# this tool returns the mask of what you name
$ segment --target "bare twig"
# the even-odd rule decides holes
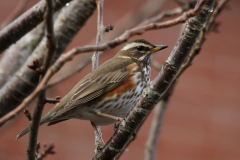
[[[102,40],[103,34],[105,32],[105,28],[103,24],[103,8],[104,0],[96,0],[96,2],[98,10],[98,14],[97,27],[97,31],[96,44],[97,46],[100,45]],[[101,137],[102,135],[101,127],[100,126],[96,126],[96,130],[94,130],[95,136],[95,151],[93,152],[97,153],[98,148],[102,147],[102,140],[99,136],[99,133]],[[98,67],[99,59],[99,51],[97,51],[93,54],[92,59],[92,70],[94,70]]]
[[[1,53],[12,44],[14,43],[31,30],[39,24],[43,20],[43,16],[46,5],[45,1],[40,1],[40,2],[24,13],[14,21],[0,31],[0,53]],[[56,11],[58,10],[71,0],[59,0],[57,1],[56,2],[56,6],[54,11]]]
[[[148,139],[145,145],[145,160],[154,160],[155,158],[157,145],[158,143],[159,136],[155,136],[158,135],[159,135],[161,131],[161,128],[166,109],[168,102],[162,100],[155,106],[154,113],[150,129]]]
[[[47,52],[44,58],[44,61],[42,66],[42,70],[47,71],[49,67],[50,66],[56,50],[56,41],[53,28],[53,20],[54,6],[55,4],[53,0],[46,0],[46,10],[44,16],[44,23],[46,28],[47,46]],[[30,129],[28,146],[27,153],[27,159],[30,160],[35,160],[37,141],[38,131],[41,117],[44,106],[46,102],[46,90],[44,89],[39,95],[36,106],[35,108],[33,118],[31,123],[30,121]],[[44,76],[44,74],[43,73],[40,77],[40,82]],[[46,87],[47,86],[43,87],[46,88]]]
[[[37,160],[41,160],[49,154],[55,154],[55,151],[53,150],[54,148],[54,144],[52,143],[50,144],[45,144],[44,146],[44,150],[40,153],[37,155]]]
[[[143,92],[139,99],[137,103],[129,113],[122,123],[120,123],[118,129],[105,146],[95,155],[93,159],[96,160],[104,159],[105,160],[112,160],[117,154],[123,150],[127,142],[141,125],[148,115],[154,106],[159,100],[163,94],[172,82],[177,72],[189,54],[197,38],[198,37],[203,26],[206,21],[211,10],[214,2],[214,0],[208,0],[206,4],[201,7],[198,4],[195,9],[197,11],[202,8],[195,16],[187,20],[186,26],[181,36],[173,50],[163,66],[161,70],[158,75]],[[201,0],[199,4],[205,4],[206,1]]]
[[[104,0],[96,0],[98,11],[97,29],[97,33],[96,44],[97,46],[100,45],[102,40],[103,34],[105,31],[105,29],[103,23],[103,6]],[[99,51],[97,51],[93,54],[92,61],[92,70],[94,70],[98,67],[99,57]]]
[[[188,2],[184,2],[184,4],[179,7],[172,10],[167,11],[163,11],[157,15],[151,18],[145,20],[141,23],[140,24],[139,26],[141,26],[151,23],[160,21],[164,19],[165,18],[170,17],[181,14],[184,12],[189,10],[190,9],[194,8],[194,7],[196,3],[196,1],[194,0],[195,1]]]
[[[55,104],[60,102],[61,97],[59,96],[58,96],[53,99],[46,99],[46,103],[48,103]]]
[[[24,100],[17,108],[2,118],[0,120],[0,127],[15,115],[21,111],[30,103],[32,99],[36,98],[39,94],[44,88],[44,87],[50,79],[64,64],[72,59],[75,55],[86,52],[97,51],[103,51],[109,48],[113,48],[125,42],[129,38],[135,35],[140,35],[150,30],[165,28],[173,26],[178,24],[183,23],[187,20],[187,18],[194,16],[199,9],[202,7],[206,0],[201,0],[198,4],[195,9],[191,10],[180,16],[172,20],[160,23],[153,23],[143,26],[134,28],[126,31],[120,36],[104,44],[102,44],[98,46],[91,45],[87,46],[76,47],[61,56],[51,67],[46,74],[41,82],[38,86],[33,93],[26,98]]]
[[[158,140],[160,136],[160,132],[162,127],[163,119],[165,115],[166,108],[168,103],[168,99],[171,95],[172,90],[174,90],[175,86],[176,83],[181,74],[191,65],[192,61],[194,58],[200,51],[203,44],[204,43],[206,34],[211,30],[207,29],[212,25],[213,25],[217,15],[219,14],[222,9],[228,1],[229,0],[220,0],[212,15],[209,18],[200,34],[200,35],[194,47],[194,48],[189,55],[189,56],[185,62],[181,67],[178,72],[170,87],[168,89],[163,96],[163,97],[160,102],[156,105],[152,122],[151,129],[149,133],[148,141],[146,142],[145,151],[145,160],[153,160],[155,159],[156,151]]]
[[[3,21],[0,27],[1,30],[3,28],[10,23],[15,19],[21,14],[22,14],[25,8],[29,1],[30,0],[23,0],[19,1],[19,2],[17,6],[13,11],[7,18],[4,22]]]

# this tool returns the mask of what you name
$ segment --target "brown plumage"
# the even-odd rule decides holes
[[[116,55],[116,56],[109,60],[87,75],[75,85],[71,91],[61,99],[61,101],[57,104],[45,115],[41,119],[40,125],[46,123],[50,123],[47,125],[52,125],[68,119],[82,119],[91,121],[93,125],[108,125],[114,123],[118,120],[125,117],[138,100],[138,98],[142,91],[149,83],[151,72],[151,68],[150,66],[154,53],[168,46],[156,46],[143,39],[136,39],[126,44]],[[17,138],[19,138],[29,132],[29,128],[27,128],[19,134]]]

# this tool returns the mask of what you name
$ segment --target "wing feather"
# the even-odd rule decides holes
[[[77,105],[86,103],[112,90],[127,82],[127,77],[130,71],[129,71],[125,69],[120,69],[109,73],[98,75],[94,75],[85,80],[83,84],[77,89],[75,91],[73,95],[70,100],[63,109],[60,110],[57,114],[53,116],[50,120],[53,121],[57,119],[63,114],[72,109],[76,107]]]

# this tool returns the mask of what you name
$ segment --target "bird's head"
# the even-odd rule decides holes
[[[169,46],[163,45],[154,45],[147,41],[148,40],[142,39],[136,39],[134,40],[129,42],[123,47],[121,49],[116,56],[123,58],[127,58],[144,63],[151,63],[153,56],[156,52],[166,48]]]

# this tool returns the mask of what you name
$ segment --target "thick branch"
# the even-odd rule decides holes
[[[0,31],[0,54],[12,44],[14,43],[31,30],[35,27],[41,22],[43,21],[43,16],[46,5],[45,1],[43,0],[37,4],[23,14],[10,24]],[[55,11],[59,10],[62,7],[71,0],[57,0],[56,3]]]
[[[213,4],[215,0],[209,0],[207,4],[203,6],[203,7],[197,15],[193,17],[188,20],[185,28],[181,36],[169,57],[165,62],[162,69],[158,75],[151,83],[143,92],[139,100],[127,116],[124,121],[120,123],[118,129],[113,136],[109,141],[103,148],[103,149],[96,154],[93,159],[96,160],[101,159],[108,160],[112,160],[120,151],[124,149],[124,147],[127,142],[132,136],[137,129],[146,118],[154,106],[172,82],[177,72],[190,52],[203,26],[206,21]]]
[[[43,61],[43,56],[46,52],[46,39],[45,37],[27,60],[26,62],[10,81],[0,90],[0,117],[1,117],[9,112],[19,105],[23,100],[26,97],[34,90],[38,83],[39,78],[39,74],[29,69],[26,65],[32,64],[35,59],[37,58],[41,66]],[[95,10],[96,5],[94,0],[77,0],[72,2],[60,12],[57,19],[54,24],[54,30],[58,45],[55,58],[53,59],[57,59],[66,48],[73,38],[85,23]]]
[[[43,24],[40,24],[40,25],[27,34],[23,37],[15,44],[11,46],[10,47],[4,54],[0,61],[0,88],[8,81],[11,79],[21,66],[25,63],[26,59],[30,56],[33,51],[37,46],[41,40],[44,34],[43,35],[44,28]]]
[[[42,71],[47,71],[49,67],[50,66],[56,50],[56,40],[53,29],[53,22],[54,6],[55,4],[53,0],[46,0],[46,10],[44,16],[44,22],[46,30],[47,44],[47,50],[42,67]],[[27,153],[27,159],[30,160],[35,160],[35,158],[37,142],[38,131],[43,109],[46,102],[46,98],[45,94],[46,92],[46,88],[45,90],[41,92],[38,98],[33,117],[32,122],[30,122],[30,129],[28,146]],[[44,76],[44,74],[43,73],[40,77],[40,82]]]

